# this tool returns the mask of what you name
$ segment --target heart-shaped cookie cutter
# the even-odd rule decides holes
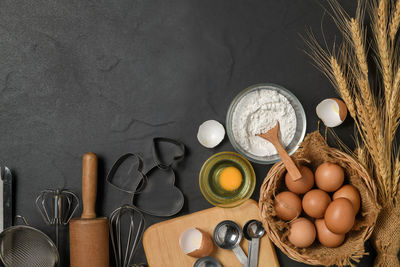
[[[184,198],[183,194],[179,188],[175,186],[175,172],[172,166],[182,160],[185,155],[185,148],[184,144],[174,139],[163,137],[155,137],[153,140],[152,155],[155,166],[151,167],[146,173],[143,173],[143,160],[137,153],[127,153],[118,158],[107,175],[106,180],[108,183],[118,190],[132,195],[132,203],[134,203],[141,193],[145,194],[151,194],[152,186],[150,187],[150,191],[145,191],[149,182],[149,177],[155,172],[157,168],[161,171],[166,172],[172,179],[170,184],[172,185],[172,190],[175,191],[176,201],[174,206],[169,210],[165,210],[165,206],[158,210],[155,208],[144,208],[133,204],[136,208],[144,213],[155,216],[164,217],[172,216],[178,213],[182,208],[184,204]],[[135,179],[131,188],[125,188],[113,182],[113,178],[122,164],[127,160],[133,157],[136,159],[138,177],[132,178]],[[159,151],[161,143],[169,143],[175,145],[180,151],[180,153],[174,156],[171,162],[163,162],[161,151]]]
[[[172,168],[173,164],[175,164],[183,160],[185,156],[185,148],[184,144],[176,140],[170,138],[162,137],[157,137],[153,138],[153,145],[152,150],[153,158],[154,162],[159,168],[164,169]],[[180,154],[174,156],[172,161],[168,163],[166,163],[162,162],[161,157],[161,153],[159,145],[162,143],[169,143],[177,146],[181,153],[178,153]]]
[[[147,183],[147,178],[145,174],[143,172],[143,161],[141,157],[137,154],[135,153],[126,153],[118,158],[113,165],[111,169],[108,173],[106,179],[107,182],[112,186],[118,190],[124,192],[131,194],[137,194],[141,192],[143,190]],[[130,189],[124,188],[117,184],[113,182],[113,179],[115,175],[120,167],[127,159],[132,158],[136,159],[138,177],[134,177],[136,178],[133,183],[132,189]]]
[[[178,213],[182,208],[184,204],[184,198],[183,194],[179,188],[175,186],[175,173],[172,168],[164,169],[157,166],[153,166],[145,175],[149,178],[148,183],[148,187],[145,187],[143,191],[140,192],[140,195],[133,194],[132,199],[133,205],[143,212],[150,215],[161,217],[167,217],[172,216]],[[151,185],[152,181],[151,177],[154,172],[165,172],[167,177],[172,179],[163,183],[159,183],[159,187]],[[158,205],[156,201],[154,201],[161,198]],[[162,197],[167,195],[168,199]],[[146,191],[149,187],[151,189]],[[142,199],[140,203],[140,199]]]

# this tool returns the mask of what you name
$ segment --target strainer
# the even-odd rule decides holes
[[[9,227],[0,233],[0,258],[6,267],[54,267],[58,266],[59,260],[59,255],[56,246],[49,237],[42,232],[34,228],[29,226],[24,218],[18,215],[18,218],[22,219],[26,225],[20,225]]]

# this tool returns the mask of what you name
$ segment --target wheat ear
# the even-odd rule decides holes
[[[389,36],[391,41],[394,42],[396,36],[400,23],[400,1],[398,0],[397,0],[395,5],[393,9],[392,15],[390,19],[389,28]]]
[[[393,83],[393,87],[392,96],[390,100],[389,108],[389,112],[392,118],[391,119],[392,126],[391,127],[390,137],[390,141],[393,141],[395,137],[397,129],[399,125],[400,121],[400,104],[399,106],[400,98],[400,67],[399,65],[395,74]]]
[[[380,61],[380,65],[382,73],[386,104],[387,105],[391,95],[392,79],[392,62],[390,58],[390,53],[388,39],[388,29],[387,31],[388,13],[387,0],[380,0],[378,6],[375,13],[373,28],[376,40],[377,46],[378,57]]]
[[[397,195],[398,189],[398,185],[400,178],[400,161],[399,156],[398,154],[393,165],[394,166],[393,177],[393,182],[394,187],[392,193],[392,197],[394,197],[396,193]]]
[[[352,94],[348,85],[349,85],[345,76],[337,60],[334,56],[330,56],[330,65],[335,84],[338,91],[341,97],[344,101],[345,102],[347,107],[350,114],[353,118],[356,118],[356,113],[353,99]]]
[[[371,126],[372,126],[375,135],[377,135],[380,130],[380,120],[378,117],[377,107],[370,86],[368,79],[368,68],[366,52],[365,41],[365,34],[362,33],[363,31],[359,22],[355,19],[351,18],[348,26],[350,33],[352,43],[357,65],[353,67],[353,73],[360,91],[360,95],[366,108],[367,114],[372,120]]]
[[[364,78],[368,79],[368,67],[366,54],[365,41],[365,34],[362,33],[362,31],[361,27],[359,23],[356,19],[352,18],[351,18],[349,22],[349,29],[351,34],[351,38],[353,43],[354,49],[358,63],[361,73],[365,76]]]

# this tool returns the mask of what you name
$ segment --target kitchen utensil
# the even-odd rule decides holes
[[[252,239],[251,244],[251,249],[249,253],[249,267],[257,267],[258,265],[259,244],[260,239],[265,233],[265,231],[263,227],[261,222],[257,220],[251,220],[248,225],[246,229],[247,235]]]
[[[108,173],[106,179],[107,182],[116,189],[126,193],[133,194],[141,192],[147,183],[147,178],[143,172],[143,161],[139,154],[133,153],[126,153],[117,159]]]
[[[248,241],[248,261],[249,267],[251,267],[250,265],[251,251],[252,243],[252,239],[249,235],[247,229],[250,223],[251,223],[255,220],[250,220],[248,221],[247,221],[243,227],[243,235]]]
[[[276,125],[265,133],[258,134],[257,136],[261,137],[273,144],[279,155],[288,172],[294,181],[299,180],[302,176],[299,170],[294,162],[280,142],[278,134],[280,129],[279,125],[279,121],[277,121]]]
[[[195,258],[185,255],[182,251],[179,244],[179,239],[182,233],[188,228],[195,227],[211,235],[216,225],[223,220],[230,220],[235,221],[241,228],[248,220],[255,219],[259,219],[259,210],[257,201],[250,199],[237,207],[227,209],[218,207],[215,207],[172,219],[152,225],[145,232],[143,238],[143,244],[149,266],[154,267],[165,267],[165,263],[168,262],[170,266],[193,266],[196,260]],[[263,263],[263,267],[278,267],[279,265],[274,248],[268,238],[262,238],[260,241],[260,249],[259,260]],[[212,255],[220,262],[222,266],[237,267],[241,265],[231,251],[222,249],[216,247]],[[248,244],[247,240],[242,239],[241,246],[246,254],[247,250]]]
[[[86,153],[83,157],[82,193],[83,207],[83,212],[81,218],[77,218],[71,219],[69,227],[70,229],[70,267],[87,267],[91,266],[96,267],[109,267],[109,228],[108,219],[105,217],[96,218],[95,204],[97,193],[97,175],[98,163],[97,156],[93,153]]]
[[[225,249],[232,250],[240,262],[244,267],[248,267],[248,259],[246,255],[242,249],[239,245],[242,238],[242,231],[239,226],[234,221],[226,220],[219,223],[216,227],[214,231],[213,238],[216,245],[221,248]]]
[[[164,217],[172,216],[178,213],[182,208],[184,204],[184,197],[182,192],[175,184],[175,172],[171,167],[164,168],[166,167],[153,166],[145,175],[147,178],[147,184],[141,192],[137,193],[132,196],[132,204],[144,213],[155,216]]]
[[[12,174],[9,168],[7,167],[0,167],[0,203],[2,203],[0,206],[0,232],[7,228],[13,226],[12,221],[13,217],[12,212],[13,208],[12,203]]]
[[[59,260],[59,256],[57,248],[51,239],[41,231],[29,226],[25,219],[20,216],[16,216],[24,221],[25,225],[18,225],[9,227],[0,233],[0,258],[6,267],[20,267],[24,266],[47,267],[54,267],[58,266]]]
[[[44,190],[37,196],[36,201],[36,206],[46,224],[55,226],[56,246],[59,247],[59,225],[67,225],[72,217],[79,206],[79,198],[72,192],[67,190],[61,189],[57,189],[55,190]]]
[[[173,166],[174,166],[185,158],[185,147],[182,142],[170,138],[162,137],[153,138],[152,154],[155,165],[146,172],[144,176],[147,177],[147,183],[143,190],[139,194],[135,193],[132,198],[132,203],[143,212],[150,215],[162,217],[168,217],[177,214],[182,208],[184,204],[184,197],[182,192],[175,184],[176,176]],[[155,194],[157,196],[156,201],[154,198]]]
[[[175,186],[175,173],[173,166],[184,158],[185,152],[185,147],[183,143],[173,139],[162,137],[155,137],[153,141],[152,153],[153,159],[155,165],[146,168],[147,172],[143,172],[143,160],[138,154],[132,153],[125,154],[118,158],[107,175],[106,181],[112,186],[118,190],[132,195],[132,204],[144,213],[155,216],[164,217],[173,216],[181,210],[184,204],[184,198],[183,194],[179,188]],[[153,198],[156,194],[157,198]]]
[[[207,200],[207,201],[216,206],[227,208],[238,206],[250,198],[255,188],[256,180],[256,176],[252,166],[249,161],[240,155],[234,152],[220,152],[210,157],[203,165],[200,171],[199,178],[199,183],[200,189],[203,195]],[[224,168],[232,166],[236,168],[242,173],[242,185],[236,190],[228,192],[228,191],[222,189],[219,184],[219,175]]]
[[[154,137],[153,140],[153,144],[152,151],[154,163],[160,168],[165,169],[172,168],[172,166],[178,163],[184,159],[186,151],[185,145],[181,142],[177,140],[169,138],[163,137]],[[172,149],[167,149],[162,145],[167,145],[175,147]]]
[[[222,267],[218,260],[213,257],[209,256],[205,257],[203,257],[199,259],[194,263],[193,267]]]
[[[134,256],[142,238],[145,226],[145,219],[142,213],[135,207],[131,205],[123,205],[112,212],[109,219],[110,223],[110,229],[111,241],[115,257],[116,267],[129,267],[131,263],[132,257]],[[127,217],[129,222],[128,226],[129,230],[127,235],[123,234],[122,235],[123,229],[121,225],[122,221],[125,216]],[[127,237],[125,251],[123,248],[123,238],[125,236]]]
[[[266,89],[276,91],[280,94],[286,97],[294,109],[297,123],[296,128],[296,132],[293,139],[290,143],[286,148],[289,155],[293,154],[297,149],[302,141],[305,135],[306,129],[306,117],[304,109],[300,102],[292,92],[281,86],[275,84],[267,83],[259,84],[253,85],[247,88],[237,95],[231,103],[227,113],[226,122],[226,126],[227,134],[229,138],[230,142],[236,151],[251,161],[256,163],[265,164],[270,164],[280,161],[279,155],[265,156],[256,156],[244,150],[236,141],[233,132],[232,128],[232,124],[233,114],[238,104],[242,99],[245,96],[249,93],[262,89]]]

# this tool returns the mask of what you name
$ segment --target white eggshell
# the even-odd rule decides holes
[[[184,253],[187,254],[199,249],[201,246],[203,236],[201,232],[195,228],[190,228],[186,230],[185,230],[180,237],[179,242],[181,248]]]
[[[184,254],[197,258],[208,256],[213,252],[214,248],[214,244],[209,234],[197,228],[189,228],[182,233],[180,237],[179,242],[181,248]]]
[[[345,105],[341,100],[333,98],[329,98],[324,100],[317,105],[316,110],[317,115],[323,122],[327,127],[335,127],[339,125],[343,122],[346,117],[347,113],[347,109]]]
[[[213,120],[208,120],[201,124],[198,129],[197,138],[201,145],[202,145],[207,148],[212,148],[218,145],[224,138],[225,134],[225,130],[222,124],[217,121]]]

